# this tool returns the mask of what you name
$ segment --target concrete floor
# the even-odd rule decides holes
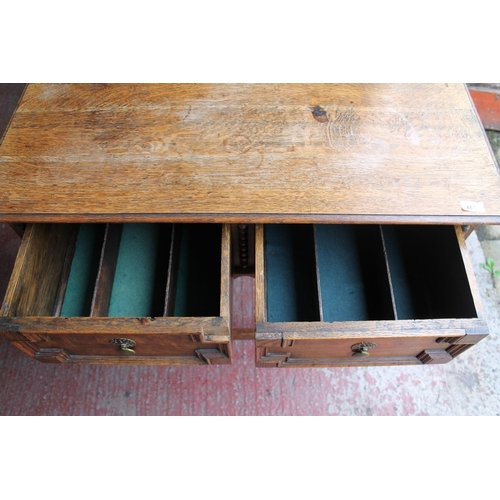
[[[254,341],[236,341],[234,351],[234,364],[230,366],[196,367],[59,365],[42,364],[28,357],[10,345],[7,341],[0,339],[0,415],[500,415],[500,300],[491,275],[479,266],[486,260],[478,236],[474,233],[469,237],[468,244],[491,331],[490,336],[448,364],[423,366],[314,369],[258,369],[254,367]],[[3,293],[19,240],[7,224],[0,224],[0,297]],[[249,282],[241,279],[236,285],[243,288],[243,293],[251,293]]]

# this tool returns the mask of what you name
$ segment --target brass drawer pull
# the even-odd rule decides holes
[[[352,357],[366,357],[370,356],[369,350],[378,347],[378,343],[368,342],[360,342],[362,343],[358,343],[351,346],[351,350],[353,351]]]
[[[110,343],[119,347],[120,351],[123,351],[130,354],[135,354],[135,350],[133,348],[136,344],[136,342],[130,339],[124,338],[115,338],[110,340]]]

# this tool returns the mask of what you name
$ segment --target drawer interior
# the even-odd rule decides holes
[[[468,278],[454,228],[449,226],[383,226],[381,229],[384,240],[397,319],[467,318],[476,318],[477,314]]]
[[[264,322],[360,321],[410,319],[477,318],[477,313],[454,226],[310,225],[265,225],[263,239],[265,263]]]
[[[41,224],[31,226],[20,275],[7,304],[2,307],[4,315],[17,316],[110,317],[215,317],[220,315],[221,287],[221,248],[222,228],[220,224],[89,224],[73,225]]]

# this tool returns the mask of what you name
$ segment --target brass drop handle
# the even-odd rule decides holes
[[[136,342],[130,339],[124,338],[117,338],[109,340],[111,341],[109,342],[114,345],[118,346],[119,350],[124,352],[128,354],[135,354],[135,350],[133,348],[136,344]]]
[[[351,346],[351,350],[353,351],[352,357],[369,357],[370,355],[369,350],[378,347],[378,343],[368,342],[360,342],[362,343],[355,344]]]
[[[370,355],[368,351],[367,347],[361,347],[360,350],[353,352],[352,357],[369,357]]]

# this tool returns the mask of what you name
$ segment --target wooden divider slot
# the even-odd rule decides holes
[[[265,270],[264,241],[264,226],[258,223],[255,227],[255,317],[256,323],[267,322],[267,305],[265,283]]]
[[[178,269],[180,254],[180,231],[181,229],[179,224],[172,224],[170,232],[170,244],[168,258],[168,263],[166,287],[163,316],[166,317],[173,316],[175,308],[175,293],[177,286]]]
[[[90,317],[103,317],[108,316],[108,312],[118,257],[123,224],[106,224],[100,259],[99,264],[90,311]]]
[[[457,240],[455,229],[450,226],[382,226],[383,233],[398,319],[475,318],[477,314],[464,263]]]
[[[323,314],[324,322],[349,321],[394,320],[387,270],[379,228],[374,225],[316,225],[316,233],[317,255],[320,280]]]
[[[214,317],[220,314],[222,235],[222,224],[135,224],[84,224],[80,225],[70,272],[65,266],[67,278],[61,279],[69,284],[65,288],[62,282],[58,294],[58,303],[54,310],[64,316],[74,317]],[[64,293],[64,301],[60,306],[61,298]],[[224,239],[229,240],[229,233]]]
[[[62,268],[58,286],[55,298],[54,306],[52,312],[52,316],[60,316],[66,291],[72,263],[75,251],[78,232],[78,225],[71,225],[69,230],[70,234]]]
[[[86,317],[90,316],[95,293],[96,283],[99,272],[106,232],[106,224],[81,224],[76,226],[77,236],[72,253],[71,266],[66,281],[64,297],[59,312],[60,315],[66,317]],[[62,226],[54,224],[54,227]]]
[[[316,280],[316,288],[318,303],[319,321],[324,321],[323,307],[323,303],[321,291],[321,279],[318,258],[318,249],[317,232],[316,225],[313,226],[314,260]]]
[[[386,244],[384,235],[383,226],[380,225],[379,227],[382,244],[388,279],[389,286],[392,305],[393,312],[395,321],[398,320],[398,314],[397,310],[393,283],[392,279],[390,266],[388,257]]]

